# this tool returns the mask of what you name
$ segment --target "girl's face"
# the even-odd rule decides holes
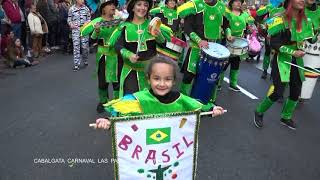
[[[173,9],[175,8],[176,4],[177,3],[173,0],[168,0],[167,4],[168,8]]]
[[[11,38],[14,38],[14,33],[11,31],[9,34],[10,39]]]
[[[21,45],[21,43],[19,39],[16,39],[15,41],[15,45],[16,47],[20,47]]]
[[[133,9],[134,15],[135,16],[139,18],[144,18],[147,14],[149,6],[148,2],[143,0],[140,0],[136,2]]]
[[[241,10],[241,5],[242,5],[240,0],[235,0],[232,4],[232,8],[235,9],[239,10],[240,8]]]
[[[79,5],[83,5],[84,1],[85,0],[76,0],[77,4]]]
[[[115,10],[116,8],[114,4],[112,4],[105,6],[103,9],[103,14],[106,15],[115,15]]]
[[[304,0],[291,0],[292,6],[294,9],[298,10],[302,10],[304,7],[304,2],[305,4]]]
[[[163,96],[170,92],[174,84],[174,69],[171,65],[164,63],[157,63],[153,65],[151,74],[150,75],[149,80],[148,80],[151,86],[151,88],[156,95]]]

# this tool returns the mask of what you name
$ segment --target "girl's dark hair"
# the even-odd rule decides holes
[[[178,67],[176,63],[172,60],[166,57],[162,56],[156,56],[151,59],[149,64],[146,69],[146,74],[148,78],[149,79],[151,75],[153,66],[156,64],[161,63],[167,64],[173,67],[173,70],[174,80],[176,80],[177,76]]]
[[[150,0],[130,0],[128,3],[127,7],[127,11],[129,15],[127,19],[126,18],[126,22],[131,22],[133,20],[134,14],[133,9],[135,4],[139,1],[144,1],[148,3],[149,5],[147,12],[146,17],[147,18],[149,14],[149,12],[151,9],[153,5],[152,1]]]

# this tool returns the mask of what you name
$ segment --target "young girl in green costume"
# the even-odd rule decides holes
[[[274,58],[272,62],[272,74],[271,72],[274,88],[274,92],[263,100],[257,107],[254,114],[254,124],[259,128],[263,127],[263,115],[283,93],[287,84],[289,84],[290,90],[290,95],[283,105],[283,108],[281,114],[281,123],[293,130],[297,127],[292,119],[293,113],[296,107],[299,96],[301,91],[302,83],[304,80],[304,70],[298,68],[285,62],[289,62],[302,67],[304,66],[302,57],[304,56],[305,52],[301,50],[303,47],[303,41],[311,38],[314,36],[312,24],[309,19],[307,19],[304,13],[304,0],[286,0],[284,3],[285,13],[272,19],[272,23],[269,24],[268,28],[268,32],[271,36],[270,44],[272,48],[276,50]]]
[[[114,20],[115,10],[118,5],[118,1],[114,0],[109,0],[100,4],[100,9],[101,17],[96,18],[86,25],[81,28],[81,35],[83,36],[92,33],[91,38],[98,40],[98,49],[96,55],[96,63],[98,79],[98,88],[99,102],[97,106],[97,112],[100,113],[104,112],[103,104],[108,102],[108,86],[111,82],[113,86],[113,98],[117,99],[119,96],[119,81],[122,63],[118,61],[117,54],[114,48],[110,47],[109,40],[112,33],[118,26],[121,20],[115,18]]]
[[[184,95],[176,91],[172,91],[172,87],[174,86],[177,74],[177,65],[172,61],[164,58],[156,57],[151,62],[148,67],[147,71],[148,81],[152,89],[137,92],[132,95],[128,95],[118,100],[111,101],[111,102],[105,105],[105,109],[110,112],[115,116],[132,115],[151,114],[155,114],[173,112],[180,112],[201,110],[202,104],[196,100],[190,97]],[[110,121],[104,118],[100,118],[96,120],[96,127],[99,128],[108,129],[110,126]],[[220,115],[224,113],[223,107],[215,106],[212,111],[214,117],[215,116]]]
[[[162,30],[155,31],[153,35],[148,31],[148,27],[150,23],[148,16],[149,11],[152,5],[152,0],[131,0],[128,4],[127,9],[129,16],[126,21],[119,26],[113,33],[110,39],[110,44],[115,47],[117,53],[121,55],[119,58],[123,59],[124,64],[121,72],[120,81],[120,97],[126,94],[131,94],[140,90],[142,90],[148,86],[145,77],[144,69],[148,62],[152,57],[156,55],[156,42],[163,43],[165,40]]]

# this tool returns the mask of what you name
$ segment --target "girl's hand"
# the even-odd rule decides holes
[[[303,57],[305,54],[305,52],[301,50],[298,50],[294,52],[293,56],[297,58],[299,57]]]
[[[198,45],[199,45],[200,48],[203,48],[208,49],[208,47],[209,45],[207,41],[201,40]]]
[[[95,23],[94,26],[96,32],[100,32],[100,23]]]
[[[233,42],[234,41],[234,37],[232,36],[228,36],[227,39],[228,41]]]
[[[101,129],[110,129],[110,127],[111,123],[109,119],[101,118],[100,118],[96,120],[96,128]]]
[[[156,29],[153,30],[153,34],[156,38],[160,33],[160,30]]]
[[[131,55],[129,59],[132,63],[136,63],[139,57],[138,55],[134,54],[132,56]]]
[[[224,109],[223,108],[219,106],[215,106],[212,111],[212,117],[214,117],[224,114]]]

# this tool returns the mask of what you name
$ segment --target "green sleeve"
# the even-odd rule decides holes
[[[92,39],[97,39],[99,37],[99,33],[94,30],[91,36]]]
[[[231,29],[229,28],[228,27],[225,31],[226,37],[227,37],[231,36],[232,32],[231,34]]]
[[[160,7],[156,7],[156,8],[151,9],[149,13],[150,13],[151,16],[155,16],[155,15],[160,13],[161,12],[161,8]]]
[[[80,35],[83,36],[87,36],[93,32],[94,31],[94,27],[95,23],[99,22],[100,20],[101,22],[101,17],[100,17],[98,18],[97,18],[84,25],[80,28]]]
[[[282,45],[279,49],[279,50],[281,53],[285,53],[291,55],[292,56],[295,52],[296,51],[288,46],[284,45]]]
[[[160,29],[161,33],[163,36],[165,40],[170,41],[171,41],[171,37],[173,36],[173,32],[171,28],[163,24],[161,24]]]
[[[109,45],[112,47],[116,46],[115,45],[115,44],[121,35],[123,28],[124,30],[124,25],[122,24],[120,24],[113,32],[110,37],[109,40]]]
[[[121,56],[125,59],[130,59],[131,56],[135,54],[134,53],[130,51],[125,48],[122,48],[120,51]]]
[[[191,32],[190,35],[190,39],[198,44],[202,39],[194,32]]]

